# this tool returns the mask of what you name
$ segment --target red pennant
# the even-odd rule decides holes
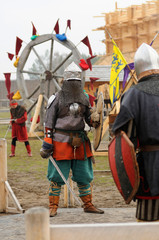
[[[58,19],[55,25],[54,30],[56,33],[57,34],[59,34],[59,22],[58,24],[59,20],[60,19]]]
[[[82,41],[89,49],[89,52],[92,57],[92,51],[88,37],[87,35]]]
[[[39,114],[36,122],[37,123],[41,122],[40,121],[40,117]],[[33,120],[33,116],[30,120],[31,123]]]
[[[4,73],[5,79],[5,83],[8,93],[9,94],[10,94],[11,82],[10,78],[11,74],[12,73]]]
[[[13,59],[14,55],[15,54],[7,53],[8,55],[8,57],[11,61]]]
[[[79,65],[83,70],[87,70],[89,67],[85,60],[84,59],[80,59],[80,61]]]
[[[89,94],[88,93],[89,97],[89,101],[91,105],[92,108],[94,104],[94,100],[97,99],[93,96]]]
[[[71,28],[71,20],[67,20],[67,28],[68,26],[70,30]]]
[[[22,41],[23,42],[20,38],[16,37],[16,50],[15,54],[16,52],[16,57],[17,57],[22,45]]]
[[[33,23],[31,22],[33,27],[32,31],[32,35],[37,35],[37,31]]]
[[[91,59],[92,59],[97,56],[95,55],[93,56],[92,56],[86,59],[86,61],[90,69],[91,70],[92,70],[92,66]]]
[[[93,89],[93,84],[96,80],[100,79],[95,77],[90,77],[91,87],[92,91]]]

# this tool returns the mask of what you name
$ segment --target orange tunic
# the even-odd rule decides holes
[[[85,141],[85,143],[81,143],[80,147],[75,148],[72,146],[67,142],[61,142],[53,141],[54,150],[53,153],[53,158],[55,158],[57,160],[71,160],[75,159],[79,160],[83,160],[85,159],[84,148],[84,144],[85,144],[86,154],[87,157],[91,157],[92,155],[92,153],[90,149],[89,143]]]

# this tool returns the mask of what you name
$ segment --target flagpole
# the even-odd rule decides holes
[[[65,36],[67,31],[68,26],[66,26],[65,32]]]
[[[126,64],[126,65],[131,73],[131,74],[133,77],[135,81],[134,80],[135,85],[138,81],[136,77],[129,66],[129,64]],[[109,36],[109,38],[115,42],[113,39],[110,33],[106,27],[105,28]],[[117,47],[116,42],[115,44],[117,48],[118,46]],[[113,42],[113,44],[114,44],[114,43]],[[119,49],[120,48],[118,48],[118,49]]]
[[[150,44],[151,47],[153,43],[157,36],[158,36],[159,32],[159,30],[156,35],[154,37]]]

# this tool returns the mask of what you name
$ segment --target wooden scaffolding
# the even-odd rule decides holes
[[[114,12],[104,13],[100,17],[104,17],[105,23],[106,25],[93,30],[97,31],[102,30],[105,34],[105,39],[102,41],[105,45],[106,52],[105,61],[99,60],[99,65],[111,65],[111,58],[107,57],[112,55],[113,49],[113,45],[111,40],[106,30],[107,28],[119,48],[126,58],[128,62],[133,62],[134,53],[140,45],[144,42],[150,44],[156,34],[159,30],[159,0],[152,0],[154,1],[149,1],[141,5],[133,5],[126,8],[119,9],[116,2],[116,8]],[[154,41],[153,46],[159,53],[158,41]]]

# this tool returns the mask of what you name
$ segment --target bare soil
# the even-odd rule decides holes
[[[40,179],[33,177],[32,173],[24,173],[12,171],[13,172],[8,172],[8,179],[9,183],[19,202],[22,208],[26,210],[32,207],[38,206],[42,206],[48,208],[48,203],[49,205],[48,198],[49,184],[48,180],[44,178]],[[97,178],[96,173],[94,177],[93,188],[93,201],[94,205],[100,208],[129,208],[137,206],[133,201],[129,204],[125,204],[124,200],[117,189],[115,184],[112,179],[111,172],[107,173],[102,173],[104,179],[106,180],[102,183],[95,183]],[[59,208],[64,208],[64,186],[61,192]],[[75,182],[74,184],[74,191],[77,197],[78,195],[78,191]],[[78,203],[75,202],[74,207],[79,207]]]

